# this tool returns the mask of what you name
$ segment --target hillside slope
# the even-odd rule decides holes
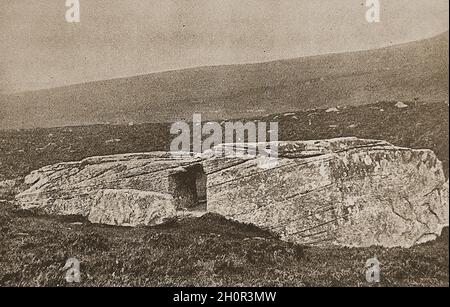
[[[206,67],[97,82],[5,96],[0,96],[0,129],[83,125],[99,123],[168,122],[182,118],[191,118],[194,112],[201,112],[207,120],[241,117],[260,116],[274,113],[314,108],[372,103],[384,100],[417,100],[431,102],[448,100],[448,32],[431,39],[375,50],[341,54],[334,54],[257,64]]]

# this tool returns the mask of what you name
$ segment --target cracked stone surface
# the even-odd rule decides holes
[[[140,225],[151,226],[161,224],[168,219],[177,215],[172,197],[168,194],[153,192],[148,192],[136,190],[100,190],[94,199],[94,203],[90,211],[88,218],[90,222],[112,225],[127,226],[142,226]]]
[[[123,191],[130,190],[146,192],[153,192],[171,195],[169,177],[173,173],[182,171],[184,167],[194,165],[201,160],[194,158],[175,159],[169,153],[153,153],[131,154],[89,158],[78,162],[62,163],[45,167],[33,172],[24,179],[28,189],[17,195],[16,199],[22,208],[27,209],[37,208],[49,214],[64,215],[77,215],[88,216],[93,205],[96,204],[99,196],[98,192],[104,190],[114,190]],[[120,196],[120,193],[116,193],[117,197],[133,205],[134,198],[130,195]],[[111,191],[106,194],[111,195]]]
[[[448,189],[441,163],[431,151],[400,148],[385,142],[350,138],[332,140],[280,143],[280,159],[276,167],[266,170],[260,168],[255,160],[212,159],[205,164],[212,170],[208,177],[208,210],[241,222],[254,224],[277,233],[285,240],[301,244],[324,245],[334,244],[343,246],[362,247],[377,245],[388,247],[408,247],[435,239],[448,224]]]
[[[261,158],[247,157],[223,158],[216,153],[228,145],[222,145],[200,159],[192,157],[175,159],[168,153],[143,153],[90,158],[82,161],[52,165],[33,172],[25,178],[26,190],[16,196],[17,203],[24,208],[38,208],[49,214],[70,214],[87,216],[92,222],[127,226],[156,225],[171,217],[189,214],[189,210],[180,209],[180,200],[191,191],[192,185],[180,190],[180,185],[191,176],[189,171],[201,165],[206,177],[207,208],[199,211],[215,212],[236,221],[252,224],[279,234],[282,239],[301,244],[324,245],[338,245],[360,247],[376,245],[391,247],[397,246],[408,247],[435,239],[448,224],[448,183],[445,178],[441,163],[430,150],[415,150],[397,147],[383,141],[346,138],[328,140],[278,142],[279,156],[277,163],[270,168],[261,168]],[[237,145],[244,152],[251,147],[270,144]],[[186,174],[171,181],[172,175],[181,173]]]

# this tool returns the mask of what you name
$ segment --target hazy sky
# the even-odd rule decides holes
[[[65,0],[0,0],[0,93],[52,87],[95,80],[99,80],[195,66],[255,62],[325,53],[373,48],[430,37],[448,29],[448,0],[381,0],[381,24],[368,24],[365,19],[365,0],[81,0],[81,21],[78,25],[65,22]]]

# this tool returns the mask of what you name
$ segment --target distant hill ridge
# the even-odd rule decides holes
[[[260,116],[274,113],[335,106],[366,104],[384,100],[417,100],[431,102],[448,100],[448,31],[434,38],[375,50],[317,56],[255,64],[203,67],[118,79],[102,81],[16,94],[0,96],[0,129],[85,125],[102,123],[157,122],[168,122],[191,117],[194,112],[201,113],[206,120]]]

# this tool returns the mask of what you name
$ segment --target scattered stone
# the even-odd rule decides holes
[[[327,113],[330,113],[339,112],[339,109],[335,107],[331,108],[328,109],[324,111]]]
[[[118,139],[112,139],[105,141],[105,144],[116,143],[121,142],[121,139],[117,138]]]
[[[398,108],[402,109],[404,108],[408,108],[408,105],[404,104],[406,103],[401,102],[397,102],[395,106]]]

